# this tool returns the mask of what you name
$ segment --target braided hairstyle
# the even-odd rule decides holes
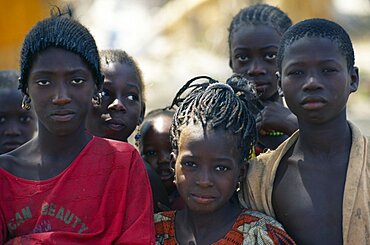
[[[264,4],[257,4],[249,7],[244,8],[240,10],[238,14],[234,16],[232,20],[228,30],[229,34],[228,38],[229,50],[231,50],[231,46],[233,35],[241,26],[246,25],[266,25],[271,27],[277,31],[281,35],[292,25],[292,21],[287,15],[287,14],[282,11],[278,8],[270,5]]]
[[[145,101],[145,87],[144,85],[142,72],[134,58],[125,52],[125,51],[117,49],[107,49],[109,50],[104,50],[100,51],[100,56],[102,64],[108,65],[111,63],[117,63],[124,64],[130,66],[133,70],[135,74],[139,84],[141,96],[143,101]]]
[[[238,137],[238,146],[241,150],[243,159],[248,159],[253,146],[256,142],[257,138],[257,133],[254,116],[251,110],[255,110],[254,102],[257,98],[256,92],[253,84],[245,81],[247,80],[239,75],[234,75],[226,81],[228,84],[221,83],[209,77],[205,76],[196,77],[190,80],[179,90],[174,99],[171,107],[178,107],[173,118],[170,135],[173,150],[178,151],[178,141],[183,127],[191,123],[200,123],[204,129],[223,129]],[[194,84],[194,82],[205,78],[208,81]]]
[[[332,21],[324,19],[316,18],[308,19],[300,22],[291,27],[283,36],[281,40],[280,45],[277,56],[277,63],[279,71],[281,74],[282,67],[282,63],[287,47],[291,45],[295,42],[305,37],[316,38],[325,38],[337,43],[340,52],[346,59],[347,63],[347,67],[349,70],[353,68],[355,60],[354,56],[354,52],[351,40],[347,32],[338,24]]]
[[[34,60],[37,54],[50,47],[61,48],[65,50],[70,51],[80,56],[87,64],[93,75],[98,88],[100,88],[104,80],[100,70],[100,60],[98,50],[95,41],[93,37],[86,27],[77,21],[65,15],[58,10],[58,13],[54,13],[51,17],[45,19],[37,23],[29,32],[26,36],[22,47],[20,61],[20,70],[19,87],[23,93],[27,94],[28,78]]]

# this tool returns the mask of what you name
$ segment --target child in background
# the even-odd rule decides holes
[[[298,119],[299,131],[294,134],[274,151],[261,155],[251,164],[245,184],[242,188],[245,202],[249,201],[253,208],[264,212],[278,219],[298,244],[370,244],[370,177],[370,150],[369,137],[363,135],[355,125],[347,121],[346,106],[349,95],[357,90],[359,82],[358,70],[354,65],[354,52],[350,38],[344,29],[336,23],[323,19],[308,19],[293,26],[283,35],[277,56],[281,85],[288,106]]]
[[[172,122],[174,111],[167,108],[162,109],[157,109],[150,112],[145,117],[138,134],[137,143],[140,153],[143,158],[156,172],[160,178],[165,188],[169,201],[167,207],[172,210],[177,209],[182,209],[184,206],[182,201],[176,189],[174,182],[174,166],[171,166],[170,162],[171,146],[169,132]]]
[[[171,128],[172,159],[175,163],[175,179],[178,190],[186,205],[183,210],[162,212],[155,215],[156,240],[158,244],[295,244],[276,221],[261,213],[241,208],[238,203],[231,200],[240,180],[247,171],[247,159],[256,140],[256,133],[255,121],[251,111],[255,98],[251,85],[240,76],[234,76],[227,81],[234,87],[217,82],[210,78],[208,82],[195,84],[191,84],[201,77],[190,80],[177,94],[180,104],[175,114]],[[184,100],[180,98],[189,88],[193,88]]]
[[[249,80],[255,84],[259,98],[263,105],[260,113],[258,113],[256,120],[259,134],[258,141],[255,148],[257,155],[269,149],[274,149],[298,128],[296,117],[284,106],[282,98],[278,91],[278,87],[276,74],[277,70],[276,61],[276,56],[282,34],[292,25],[292,22],[286,14],[276,7],[265,4],[256,4],[241,10],[233,19],[229,28],[229,64],[234,73],[243,74]]]
[[[1,103],[0,112],[0,154],[6,153],[15,149],[31,139],[37,131],[37,119],[34,110],[26,110],[22,108],[22,95],[18,88],[18,82],[19,74],[14,70],[0,70],[0,105]]]
[[[94,135],[101,137],[127,142],[128,138],[139,124],[142,122],[145,111],[145,101],[144,92],[145,88],[141,71],[135,60],[123,50],[112,49],[114,50],[104,50],[100,52],[102,67],[102,72],[105,78],[103,84],[103,89],[101,93],[101,105],[92,104],[89,111],[86,125],[88,130]],[[144,161],[152,189],[153,203],[154,211],[159,211],[158,202],[168,206],[168,199],[163,186],[156,172]]]
[[[153,209],[149,183],[141,157],[134,147],[127,143],[92,136],[85,129],[85,120],[91,103],[99,103],[98,94],[103,82],[103,77],[100,72],[99,54],[93,37],[85,27],[73,19],[59,15],[48,18],[37,23],[26,36],[21,53],[21,65],[20,87],[24,95],[24,106],[34,108],[38,118],[38,134],[30,141],[13,151],[0,156],[0,244],[19,244],[154,244]]]
[[[87,129],[93,134],[100,137],[104,137],[126,142],[128,138],[139,124],[142,122],[145,112],[144,85],[141,72],[135,60],[124,51],[120,50],[104,50],[100,52],[102,68],[102,72],[105,78],[101,95],[101,105],[97,106],[92,106],[87,119]]]

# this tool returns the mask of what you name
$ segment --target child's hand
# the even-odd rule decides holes
[[[287,135],[290,135],[298,129],[298,124],[296,116],[287,108],[283,104],[275,102],[268,101],[264,103],[264,109],[257,115],[256,120],[256,125],[258,130],[261,135],[265,135],[270,132],[275,131],[282,132]]]

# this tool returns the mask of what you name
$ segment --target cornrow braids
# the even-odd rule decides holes
[[[238,14],[234,16],[228,29],[229,33],[228,40],[229,45],[229,49],[231,50],[231,46],[233,35],[241,26],[246,25],[265,25],[269,26],[273,28],[281,35],[292,25],[292,21],[287,15],[287,14],[282,11],[278,8],[270,5],[264,4],[257,4],[249,7],[244,8],[240,10]]]
[[[116,63],[125,64],[129,66],[133,69],[137,79],[138,80],[141,92],[141,96],[144,102],[145,100],[145,86],[144,84],[142,72],[134,58],[125,52],[125,51],[117,49],[108,49],[106,50],[101,50],[100,52],[100,56],[102,64],[108,65],[111,63]]]
[[[38,53],[50,47],[61,48],[79,55],[87,64],[93,75],[98,88],[100,88],[104,80],[100,70],[100,60],[98,50],[95,41],[93,37],[86,27],[77,21],[65,16],[61,12],[59,15],[53,16],[45,19],[37,23],[29,32],[26,36],[22,47],[20,61],[20,72],[19,87],[23,92],[27,94],[27,85],[29,73],[33,62]]]
[[[19,74],[16,70],[0,70],[0,89],[16,89],[18,88],[18,84]]]
[[[206,129],[223,129],[240,138],[238,147],[241,149],[243,159],[247,159],[257,139],[257,133],[255,121],[252,111],[255,106],[254,102],[257,98],[253,84],[249,83],[243,83],[237,81],[243,77],[238,75],[234,75],[228,79],[230,85],[219,82],[207,76],[196,77],[188,81],[178,92],[172,104],[172,107],[178,107],[173,118],[170,135],[172,146],[174,151],[178,151],[178,141],[183,127],[191,123],[200,123]],[[208,81],[199,83],[200,79],[205,79]]]
[[[305,37],[314,38],[325,38],[330,40],[338,44],[338,48],[342,55],[346,58],[347,64],[347,69],[352,69],[354,65],[355,60],[353,48],[351,40],[347,32],[338,24],[332,21],[324,19],[314,18],[302,21],[292,26],[283,36],[278,50],[277,59],[277,63],[279,71],[281,74],[282,66],[282,62],[285,56],[285,52],[287,48],[297,41]]]

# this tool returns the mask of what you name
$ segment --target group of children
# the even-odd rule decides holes
[[[0,100],[7,100],[0,112],[0,189],[0,243],[15,244],[327,244],[370,244],[370,175],[370,147],[366,136],[346,118],[346,105],[349,95],[356,91],[359,83],[358,70],[354,65],[354,54],[350,37],[340,25],[326,19],[308,19],[294,25],[285,13],[272,5],[258,4],[242,9],[233,19],[229,28],[229,63],[234,75],[224,82],[219,82],[210,77],[195,77],[184,84],[169,107],[145,113],[144,83],[140,69],[132,57],[122,50],[104,50],[99,52],[93,37],[87,29],[77,21],[60,14],[40,21],[27,34],[22,48],[19,81],[20,92],[15,89],[16,71],[1,71]],[[126,141],[138,126],[136,138],[138,151]]]

